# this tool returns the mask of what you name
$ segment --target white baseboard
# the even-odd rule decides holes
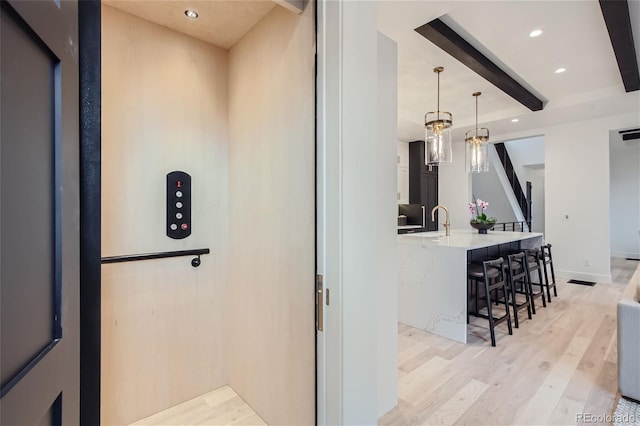
[[[589,281],[599,283],[611,283],[612,279],[611,274],[606,275],[600,274],[592,274],[580,272],[572,271],[560,270],[556,270],[556,276],[567,279],[575,279],[585,281]]]
[[[632,258],[636,259],[640,258],[640,253],[624,252],[612,252],[611,255],[612,257],[625,258]]]

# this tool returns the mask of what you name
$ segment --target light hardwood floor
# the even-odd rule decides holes
[[[471,321],[469,343],[465,345],[403,325],[399,325],[399,405],[379,420],[379,425],[425,425],[458,424],[481,425],[511,425],[576,424],[576,415],[581,412],[596,415],[612,414],[617,392],[616,341],[616,304],[629,280],[638,266],[638,262],[612,259],[612,283],[599,283],[592,287],[567,283],[559,279],[558,296],[545,308],[540,307],[530,321],[525,315],[512,337],[507,334],[506,324],[499,325],[497,333],[497,347],[491,348],[487,321],[474,317]]]
[[[599,283],[593,287],[571,284],[559,279],[558,290],[559,296],[529,320],[524,315],[519,328],[509,337],[505,324],[498,326],[496,348],[491,347],[486,321],[472,318],[468,345],[462,344],[403,325],[399,325],[399,405],[380,419],[379,425],[433,425],[456,424],[481,425],[563,425],[576,424],[576,413],[587,413],[597,415],[612,414],[617,394],[616,343],[616,304],[639,263],[622,259],[612,259],[612,283]],[[228,386],[219,389],[134,423],[139,425],[265,425],[264,421]]]
[[[228,385],[158,413],[134,423],[130,426],[154,425],[163,426],[174,425],[178,426],[187,425],[247,425],[254,426],[266,424]]]

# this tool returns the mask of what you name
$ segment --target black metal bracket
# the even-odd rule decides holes
[[[198,249],[152,253],[129,255],[105,257],[100,258],[102,264],[118,263],[136,261],[149,260],[165,258],[188,256],[197,256],[191,260],[191,264],[194,268],[200,266],[201,262],[200,256],[211,252],[209,248],[205,248],[203,249]]]

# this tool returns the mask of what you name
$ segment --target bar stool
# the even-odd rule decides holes
[[[556,286],[556,282],[552,256],[551,250],[552,244],[547,244],[542,246],[541,245],[540,255],[540,259],[542,263],[542,267],[544,272],[545,284],[547,291],[548,302],[551,302],[551,297],[550,288],[553,287],[554,295],[556,297],[558,296]],[[548,269],[547,265],[551,266],[550,267],[552,280],[550,283],[548,273]]]
[[[535,299],[540,297],[545,308],[546,306],[546,299],[544,293],[544,286],[540,262],[540,256],[536,250],[525,250],[527,262],[525,262],[526,268],[527,280],[531,289],[530,293],[531,307],[533,314],[536,314]],[[534,282],[531,278],[531,272],[538,271],[538,282]],[[536,292],[533,291],[533,286],[535,285],[540,287],[540,291]]]
[[[527,312],[528,318],[532,320],[531,299],[531,294],[532,290],[527,275],[525,263],[527,262],[525,252],[507,255],[507,263],[506,267],[508,284],[513,312],[515,328],[519,328],[519,324],[518,311],[526,308]],[[517,303],[516,294],[521,294],[525,296],[524,302]]]
[[[495,334],[494,327],[507,320],[508,330],[509,334],[512,335],[512,328],[509,308],[507,284],[504,271],[504,260],[500,258],[482,262],[482,267],[478,264],[468,264],[468,280],[475,284],[475,311],[471,313],[468,308],[468,314],[487,319],[489,322],[492,346],[496,346]],[[491,294],[494,293],[497,301],[500,293],[496,290],[501,290],[504,298],[505,312],[503,316],[496,318],[493,315],[492,298]],[[480,284],[483,285],[485,301],[486,301],[487,314],[481,314],[478,308],[479,296],[478,298]]]

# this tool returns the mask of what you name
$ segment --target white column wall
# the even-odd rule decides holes
[[[453,163],[439,166],[438,171],[438,201],[440,205],[444,205],[449,209],[451,229],[469,229],[470,215],[466,204],[472,200],[471,187],[471,175],[466,172],[465,167],[465,146],[464,142],[453,142]],[[443,230],[444,215],[442,211],[439,215],[439,230]],[[430,215],[429,211],[426,215]]]
[[[377,362],[378,416],[383,415],[397,404],[398,396],[398,374],[397,370],[398,348],[397,330],[398,314],[398,283],[397,262],[389,261],[397,256],[397,208],[392,196],[397,187],[395,158],[397,150],[397,43],[378,32],[378,140],[375,148],[377,173],[372,189],[378,193],[378,204],[375,214],[379,232],[375,232],[377,251],[376,270],[378,293],[377,317],[378,327],[378,357]]]
[[[397,145],[397,193],[398,191],[397,200],[398,204],[409,204],[409,144],[398,140]]]
[[[393,377],[397,366],[387,348],[381,351],[381,344],[394,345],[397,339],[397,321],[393,313],[396,297],[396,204],[397,200],[396,137],[390,127],[379,127],[379,115],[384,114],[390,126],[395,126],[397,116],[388,105],[380,105],[379,96],[393,97],[387,87],[379,91],[377,13],[376,1],[344,1],[325,1],[319,4],[318,52],[319,98],[319,208],[319,268],[324,274],[324,287],[331,292],[331,304],[325,307],[325,330],[320,336],[320,350],[325,362],[319,366],[324,372],[325,393],[319,396],[319,422],[324,424],[375,425],[379,416],[391,406],[397,382]],[[386,63],[379,75],[388,82],[394,71]],[[391,42],[382,42],[384,52],[391,52]],[[393,299],[383,302],[386,294]]]
[[[377,342],[378,326],[377,322],[378,252],[377,237],[384,228],[383,215],[376,185],[378,181],[377,120],[378,116],[377,91],[378,80],[376,6],[373,2],[342,1],[342,91],[341,95],[342,117],[342,183],[341,188],[342,216],[342,348],[343,424],[377,424]]]

